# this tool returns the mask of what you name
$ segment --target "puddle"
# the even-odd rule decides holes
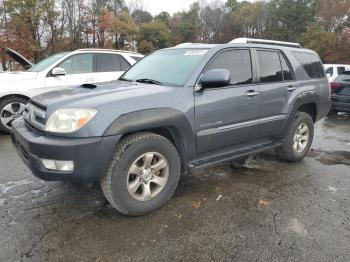
[[[344,151],[335,151],[331,152],[327,151],[319,150],[312,149],[308,154],[308,157],[312,157],[313,158],[319,162],[326,165],[342,165],[340,164],[346,165],[350,165],[350,152]]]

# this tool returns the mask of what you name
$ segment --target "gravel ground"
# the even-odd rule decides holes
[[[125,217],[114,210],[105,200],[98,186],[82,186],[59,182],[44,182],[34,177],[16,155],[8,136],[0,134],[0,261],[270,261],[350,261],[350,117],[340,119],[336,115],[332,115],[317,124],[313,149],[302,163],[292,164],[279,162],[271,152],[255,156],[244,168],[237,169],[226,164],[196,171],[193,175],[182,179],[175,195],[164,208],[148,216],[136,218]]]

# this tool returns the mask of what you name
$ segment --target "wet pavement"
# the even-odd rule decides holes
[[[163,209],[145,217],[131,218],[121,215],[107,204],[98,186],[81,186],[59,182],[44,182],[32,176],[19,159],[13,149],[8,136],[0,134],[0,261],[350,261],[350,119],[331,115],[317,124],[313,148],[303,162],[295,164],[279,162],[271,152],[255,156],[246,167],[238,169],[226,164],[197,171],[192,176],[183,178],[175,195]]]

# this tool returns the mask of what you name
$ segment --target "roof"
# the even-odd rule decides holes
[[[85,51],[94,52],[108,52],[123,53],[127,54],[138,55],[142,56],[142,54],[135,52],[123,50],[109,49],[92,48],[87,48],[83,49],[79,49],[72,52],[87,52]]]

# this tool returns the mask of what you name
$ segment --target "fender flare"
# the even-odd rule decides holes
[[[178,110],[170,108],[156,108],[154,109],[149,109],[127,113],[122,115],[115,119],[112,123],[106,130],[103,135],[104,136],[124,135],[132,133],[145,131],[160,128],[168,128],[173,138],[175,139],[176,145],[185,163],[188,163],[189,159],[195,158],[196,148],[194,131],[189,119],[185,115],[185,114]]]
[[[285,122],[281,129],[280,135],[278,135],[278,137],[283,139],[285,135],[288,130],[288,128],[292,122],[295,118],[297,112],[300,107],[306,104],[309,104],[314,103],[317,107],[317,102],[315,98],[315,91],[308,90],[297,95],[292,103]]]

